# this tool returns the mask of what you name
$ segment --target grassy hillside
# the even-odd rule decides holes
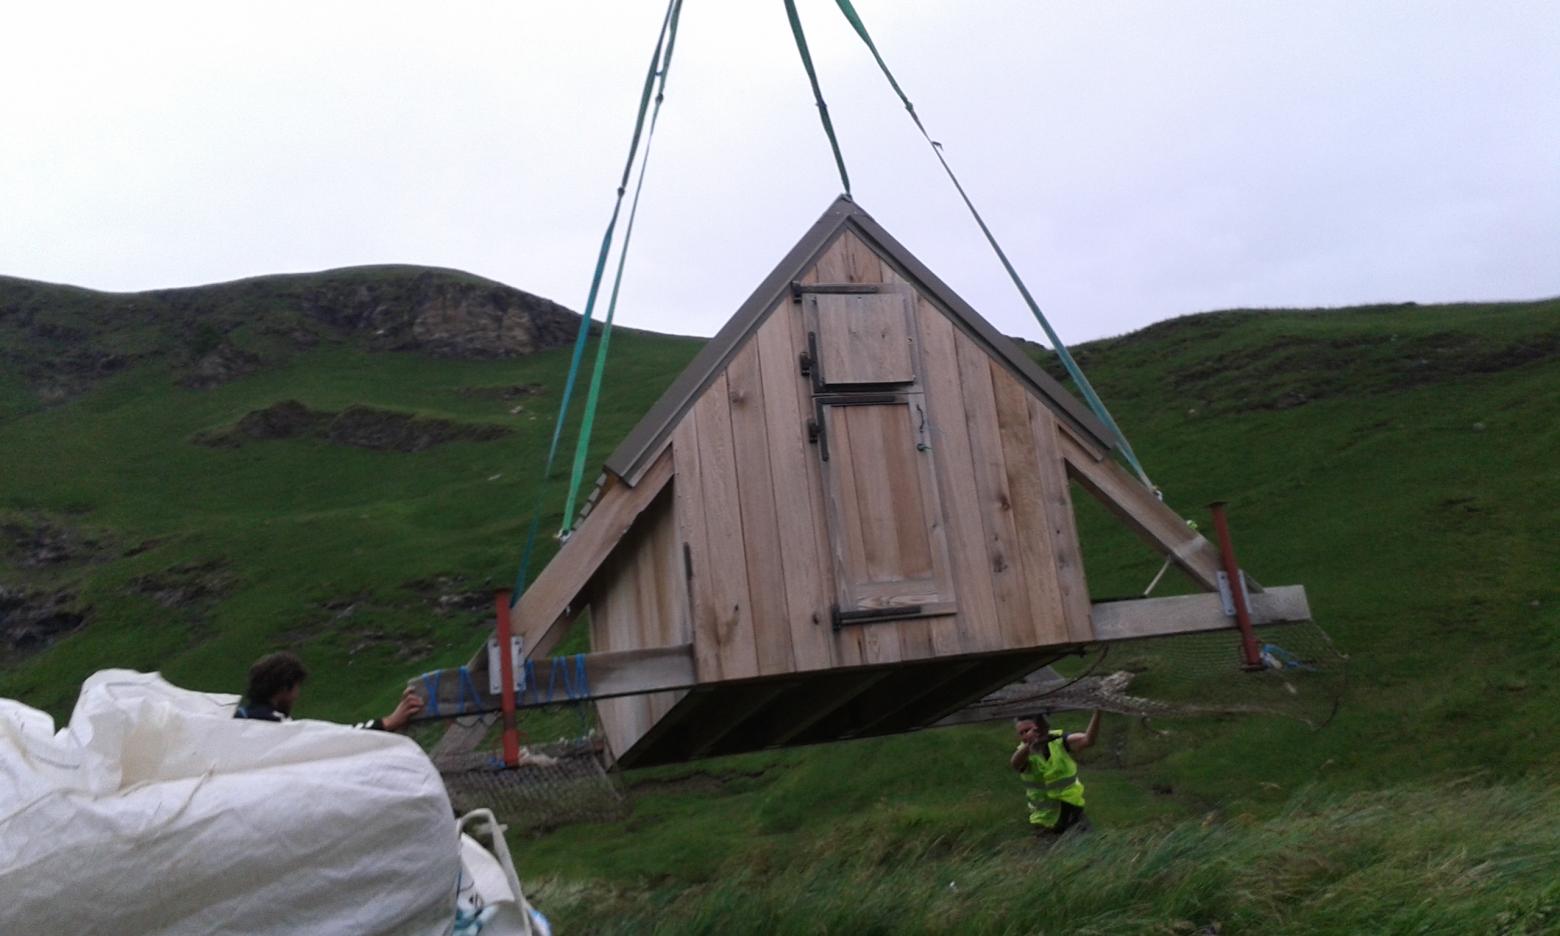
[[[1097,834],[1046,853],[1024,841],[1018,787],[1004,767],[1010,728],[980,726],[644,771],[627,777],[637,809],[623,824],[573,826],[514,844],[541,902],[566,929],[594,932],[1213,932],[1543,931],[1557,920],[1560,844],[1554,837],[1560,752],[1560,536],[1560,301],[1515,304],[1219,313],[1188,317],[1078,349],[1084,365],[1173,507],[1202,520],[1208,500],[1227,498],[1242,562],[1264,583],[1305,583],[1318,618],[1351,659],[1349,694],[1336,720],[1323,731],[1276,719],[1210,719],[1159,724],[1164,736],[1117,718],[1083,766]],[[155,669],[192,688],[236,690],[252,657],[277,645],[299,648],[319,675],[304,698],[308,714],[343,719],[381,713],[407,675],[465,658],[480,638],[487,590],[510,580],[568,352],[475,362],[327,341],[265,358],[265,367],[205,390],[180,385],[188,361],[148,354],[57,400],[24,375],[0,375],[0,625],[28,617],[44,635],[0,647],[0,693],[64,715],[83,676],[105,665]],[[331,415],[356,406],[508,434],[409,451],[364,448],[331,434],[199,444],[286,400]],[[625,333],[615,347],[593,457],[598,462],[698,348],[689,340]],[[1140,592],[1159,563],[1095,509],[1082,509],[1090,590],[1101,596]],[[561,507],[560,481],[543,495],[549,510]],[[247,331],[223,336],[244,351]]]

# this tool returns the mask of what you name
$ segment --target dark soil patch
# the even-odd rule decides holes
[[[489,441],[508,434],[509,429],[492,425],[482,426],[461,424],[439,419],[425,419],[364,406],[353,406],[337,415],[328,428],[327,438],[333,443],[355,447],[383,451],[418,452],[444,443],[460,441]]]
[[[525,385],[492,386],[480,387],[461,387],[458,392],[460,396],[468,398],[476,398],[497,399],[509,401],[540,395],[545,389],[542,384],[533,382]]]
[[[86,626],[92,608],[82,608],[77,603],[77,595],[67,591],[48,593],[27,591],[0,585],[0,660],[14,660],[43,650],[60,638]]]
[[[664,778],[653,777],[629,779],[629,784],[635,793],[651,792],[660,793],[723,793],[726,786],[733,781],[758,779],[766,773],[765,769],[720,774],[700,772],[680,776]]]
[[[231,590],[236,578],[221,560],[210,560],[203,562],[183,564],[130,580],[129,587],[132,592],[149,598],[161,606],[172,609],[203,610],[217,603]]]
[[[393,611],[405,611],[407,604],[376,601],[371,593],[361,592],[316,603],[321,616],[311,616],[296,627],[275,636],[274,641],[278,646],[296,649],[309,642],[325,638],[344,647],[349,656],[381,648],[389,648],[395,659],[405,662],[426,659],[437,648],[432,627],[418,629],[416,633],[392,632],[374,623],[376,614]]]
[[[404,583],[403,587],[417,594],[435,614],[441,617],[447,617],[453,614],[477,614],[492,610],[494,600],[492,590],[487,588],[471,588],[469,584],[454,576],[448,575],[440,575]],[[481,620],[486,623],[485,617]]]
[[[21,568],[50,568],[86,562],[100,557],[110,547],[102,540],[93,536],[50,520],[39,518],[19,518],[0,523],[0,549]]]
[[[284,401],[247,414],[231,429],[199,434],[194,438],[197,443],[214,447],[236,447],[254,441],[309,438],[323,439],[333,444],[378,451],[417,452],[450,442],[489,441],[506,435],[511,431],[502,426],[466,424],[357,405],[336,413],[312,410],[298,401]]]
[[[359,652],[385,647],[392,648],[394,658],[400,661],[407,662],[422,659],[431,655],[434,650],[434,643],[431,639],[389,634],[379,629],[364,629],[343,633],[348,645],[348,656],[356,656]]]

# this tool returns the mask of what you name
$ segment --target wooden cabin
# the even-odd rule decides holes
[[[513,609],[526,656],[544,662],[571,620],[588,609],[592,651],[586,658],[610,760],[629,767],[922,728],[1083,645],[1152,634],[1234,627],[1215,595],[1090,604],[1069,485],[1075,481],[1211,593],[1217,589],[1220,553],[1114,460],[1110,435],[1092,414],[849,199],[835,201],[610,456],[587,515]],[[1303,588],[1254,589],[1250,600],[1258,623],[1309,618]]]

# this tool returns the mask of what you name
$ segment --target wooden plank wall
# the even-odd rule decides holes
[[[590,598],[591,620],[591,646],[593,651],[616,651],[685,644],[691,640],[682,571],[682,561],[671,493],[663,495],[623,541],[593,587]],[[601,700],[596,703],[610,751],[614,758],[625,752],[688,693],[680,690]]]
[[[835,586],[817,447],[806,442],[805,423],[813,415],[810,386],[796,364],[807,343],[802,307],[786,296],[681,420],[672,435],[676,522],[668,526],[679,548],[686,542],[694,574],[684,579],[679,554],[675,580],[687,590],[699,678],[712,681],[1087,641],[1089,611],[1064,465],[1056,442],[1057,422],[1044,403],[923,295],[915,300],[927,403],[958,613],[901,622],[848,626],[836,635],[829,624]],[[849,229],[800,278],[801,283],[909,283]]]

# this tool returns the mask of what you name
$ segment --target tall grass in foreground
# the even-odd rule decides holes
[[[765,842],[758,838],[745,865],[704,886],[675,890],[640,882],[551,878],[530,881],[534,900],[552,916],[560,931],[601,933],[788,934],[990,933],[994,934],[1253,933],[1531,934],[1560,932],[1560,788],[1550,779],[1493,786],[1480,776],[1452,784],[1349,795],[1301,792],[1281,814],[1262,820],[1239,816],[1125,830],[1103,829],[1050,844],[1018,838],[992,851],[931,839],[911,842],[897,829],[847,827],[821,842],[813,862],[765,869]]]

